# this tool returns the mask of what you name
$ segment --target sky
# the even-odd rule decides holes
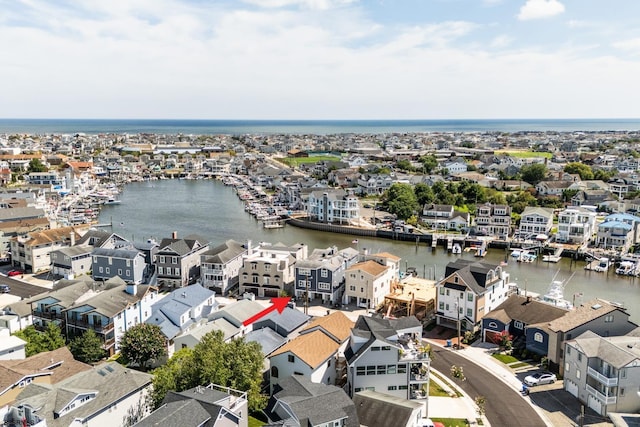
[[[541,118],[640,118],[640,24],[640,0],[120,0],[0,0],[0,118],[246,119],[494,119]]]

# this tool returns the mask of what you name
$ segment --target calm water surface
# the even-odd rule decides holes
[[[122,204],[105,206],[100,215],[100,223],[113,223],[113,231],[131,240],[161,239],[167,237],[175,230],[180,238],[190,234],[198,234],[205,238],[214,246],[228,239],[244,242],[250,238],[254,243],[263,241],[273,243],[281,242],[290,245],[297,242],[307,244],[311,250],[335,245],[341,248],[350,246],[375,252],[384,251],[392,253],[402,258],[402,267],[415,266],[420,275],[429,278],[441,278],[447,263],[458,257],[447,253],[441,246],[434,251],[426,245],[382,239],[358,237],[358,245],[352,244],[354,236],[306,230],[287,225],[282,229],[263,229],[261,223],[244,211],[243,205],[232,189],[215,180],[159,180],[148,182],[128,184],[121,195]],[[563,280],[571,278],[565,286],[565,298],[572,299],[574,294],[583,293],[582,297],[576,296],[576,303],[592,298],[598,297],[621,303],[628,307],[634,322],[640,323],[640,278],[619,277],[611,269],[608,274],[585,271],[583,260],[573,263],[563,258],[561,262],[556,264],[539,261],[532,263],[517,263],[509,259],[506,269],[521,288],[525,287],[532,292],[545,293],[554,277]],[[505,259],[505,251],[493,249],[488,252],[486,261],[497,263]],[[463,257],[473,259],[473,254],[463,253]]]

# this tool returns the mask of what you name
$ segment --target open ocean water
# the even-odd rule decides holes
[[[242,134],[316,134],[320,135],[354,133],[382,134],[391,133],[466,132],[484,132],[559,131],[563,132],[580,131],[588,132],[605,131],[640,131],[640,119],[500,119],[482,120],[478,119],[460,120],[181,120],[177,119],[161,120],[80,119],[0,119],[0,133],[9,134],[23,133],[30,134],[73,134],[78,133],[91,134],[114,133],[121,134],[128,133],[187,134],[237,135]]]

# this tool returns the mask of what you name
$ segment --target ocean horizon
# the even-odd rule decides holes
[[[450,119],[428,120],[194,120],[172,119],[0,119],[0,134],[32,134],[36,135],[55,134],[134,134],[143,133],[166,134],[229,135],[252,134],[318,134],[323,135],[357,133],[379,134],[392,133],[465,132],[537,132],[552,131],[559,132],[640,131],[640,119]]]

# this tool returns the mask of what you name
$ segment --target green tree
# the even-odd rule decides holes
[[[577,162],[571,162],[566,164],[563,171],[572,174],[578,174],[582,180],[590,180],[594,179],[594,174],[590,166],[583,163]]]
[[[59,348],[65,346],[65,341],[60,329],[55,323],[50,322],[43,332],[38,331],[33,325],[15,333],[16,336],[26,341],[25,352],[27,357],[46,351],[51,351]]]
[[[526,165],[522,166],[520,170],[520,174],[523,180],[529,183],[534,186],[545,178],[547,171],[547,166],[541,163],[532,163],[534,164]]]
[[[27,172],[29,173],[34,172],[45,172],[48,170],[46,166],[38,159],[32,159],[29,164]]]
[[[389,189],[385,191],[381,198],[383,205],[387,211],[397,216],[397,218],[404,220],[412,216],[418,208],[417,198],[411,185],[402,183],[393,183]]]
[[[205,335],[200,342],[192,349],[183,349],[175,353],[167,364],[153,371],[153,391],[151,397],[154,408],[158,407],[169,390],[181,391],[201,385],[207,385],[211,383],[246,391],[249,399],[249,406],[251,410],[259,410],[263,408],[266,402],[266,397],[260,393],[262,378],[263,355],[260,346],[254,342],[247,342],[242,338],[226,343],[222,331],[214,331]]]
[[[410,172],[413,172],[415,169],[409,160],[404,159],[396,162],[396,167],[399,169]]]
[[[437,158],[433,155],[426,155],[421,157],[420,158],[419,160],[422,165],[424,173],[430,174],[438,167],[438,163]]]
[[[93,363],[98,361],[105,357],[106,353],[102,346],[103,344],[101,340],[91,328],[87,332],[82,335],[78,336],[71,340],[68,346],[75,359],[87,363]]]
[[[156,360],[166,355],[166,339],[162,332],[160,327],[153,324],[141,323],[130,328],[125,332],[120,340],[120,349],[122,354],[132,363],[139,366],[143,369],[148,366],[149,362]]]
[[[417,183],[414,188],[414,192],[419,206],[423,206],[426,204],[431,203],[435,200],[435,195],[431,187],[426,184],[422,183]]]

